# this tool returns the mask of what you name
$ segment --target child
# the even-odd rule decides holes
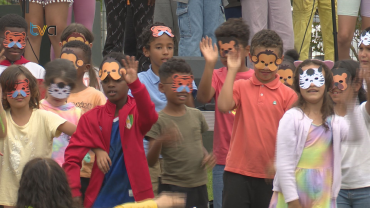
[[[40,109],[41,109],[53,112],[75,125],[77,125],[82,113],[81,109],[76,107],[73,103],[68,103],[66,102],[70,93],[70,91],[74,89],[75,85],[77,72],[73,65],[70,61],[63,59],[56,59],[48,63],[45,66],[46,71],[45,76],[45,86],[47,89],[47,94],[46,99],[40,101]],[[69,143],[70,137],[62,133],[58,138],[54,138],[53,143],[53,148],[52,157],[61,167],[64,162],[64,155],[65,149]]]
[[[45,90],[42,86],[45,71],[43,67],[33,62],[31,62],[23,57],[23,53],[25,52],[26,42],[28,38],[26,34],[27,32],[27,24],[24,18],[18,15],[14,14],[8,14],[0,17],[0,40],[4,49],[4,55],[6,59],[0,62],[0,74],[9,66],[14,64],[17,65],[21,65],[27,68],[36,79],[39,85],[40,95],[42,99],[45,95]]]
[[[284,57],[284,59],[282,63],[279,67],[278,73],[280,77],[280,81],[287,86],[292,88],[293,82],[293,78],[296,68],[294,62],[298,60],[299,60],[299,56],[298,52],[294,49],[293,49],[285,52]]]
[[[283,115],[297,99],[296,93],[291,89],[280,82],[277,74],[277,70],[282,61],[283,43],[280,37],[273,30],[262,30],[255,35],[252,39],[249,58],[254,62],[254,74],[249,80],[239,80],[234,82],[236,75],[242,64],[243,57],[241,51],[230,51],[227,60],[228,70],[225,81],[218,98],[218,109],[222,112],[228,112],[236,109],[236,113],[230,143],[230,148],[227,156],[224,177],[223,208],[248,207],[268,207],[269,201],[272,195],[272,180],[274,176],[273,165],[275,151],[276,135],[279,121]]]
[[[59,43],[61,47],[67,43],[68,42],[77,40],[83,42],[89,46],[91,48],[92,48],[94,37],[93,33],[83,25],[81,24],[76,23],[72,23],[66,27],[61,35],[61,42]],[[98,79],[97,72],[99,70],[95,70],[95,67],[92,66],[87,73],[84,74],[84,78],[83,80],[85,85],[93,87],[99,90],[100,90],[100,83],[99,85],[100,80]]]
[[[165,108],[159,112],[159,118],[157,122],[147,134],[147,138],[150,142],[150,147],[147,156],[149,166],[153,166],[158,160],[159,154],[162,154],[164,164],[162,178],[158,190],[158,194],[163,191],[178,192],[184,192],[187,196],[185,208],[193,207],[204,208],[208,206],[208,197],[206,184],[207,182],[207,173],[203,165],[213,166],[214,160],[213,156],[208,154],[203,145],[202,138],[202,134],[208,130],[208,126],[202,113],[196,109],[187,107],[185,104],[192,90],[193,77],[190,66],[182,59],[176,59],[172,58],[161,66],[159,72],[160,77],[159,90],[164,93],[167,99],[167,104]],[[183,140],[176,147],[172,147],[172,141],[178,139]]]
[[[328,93],[333,85],[333,76],[329,69],[324,62],[316,60],[306,60],[297,67],[297,71],[294,76],[293,88],[299,94],[299,98],[295,106],[284,114],[283,118],[280,121],[277,136],[276,167],[276,174],[274,182],[274,194],[271,200],[270,208],[301,207],[336,207],[336,200],[340,188],[341,180],[341,143],[347,139],[348,127],[347,123],[343,117],[334,115],[334,111],[330,97]],[[349,116],[350,122],[358,120],[358,117],[354,119],[352,112]],[[347,84],[349,92],[354,93],[354,88],[350,88]],[[358,129],[353,128],[352,123],[350,127],[354,132]],[[354,125],[353,126],[358,128],[360,126]]]
[[[68,207],[72,208],[72,196],[71,191],[69,187],[66,175],[62,168],[53,160],[49,158],[42,158],[38,157],[29,161],[25,166],[21,177],[19,186],[17,203],[16,208],[29,208],[33,207],[44,208],[48,208],[52,207],[57,208],[64,208]]]
[[[210,102],[213,97],[216,101],[215,114],[215,122],[213,144],[213,153],[216,159],[216,165],[213,171],[213,193],[214,199],[213,204],[215,208],[222,208],[223,175],[226,161],[227,153],[229,149],[230,140],[235,113],[234,111],[224,114],[219,111],[217,107],[217,99],[218,97],[227,74],[227,54],[230,49],[229,44],[233,45],[232,50],[239,49],[242,57],[247,57],[249,52],[248,39],[249,41],[249,28],[241,18],[239,19],[229,19],[215,30],[219,51],[216,45],[212,48],[212,42],[210,38],[203,39],[200,44],[200,49],[205,59],[206,63],[202,78],[200,82],[197,100],[203,103]],[[249,79],[254,74],[254,70],[246,67],[245,59],[243,59],[235,79]],[[224,67],[221,68],[214,71],[214,68],[218,58],[219,53]]]
[[[23,66],[14,65],[9,67],[1,74],[0,79],[2,90],[2,101],[5,111],[1,118],[6,118],[6,125],[4,125],[7,132],[4,138],[0,140],[0,148],[3,152],[4,156],[0,157],[0,162],[1,166],[0,171],[0,205],[9,206],[15,206],[17,199],[17,192],[19,185],[19,181],[25,164],[30,160],[36,157],[51,157],[52,151],[52,139],[59,136],[62,132],[68,135],[72,135],[76,131],[76,126],[57,115],[51,112],[39,110],[39,92],[37,88],[37,79]]]
[[[172,30],[168,27],[162,23],[157,23],[150,25],[144,29],[140,37],[143,44],[143,51],[144,55],[150,59],[151,64],[148,70],[144,72],[139,73],[138,76],[139,80],[145,85],[148,91],[152,101],[155,105],[155,108],[157,112],[161,111],[166,106],[167,102],[166,96],[161,92],[159,91],[158,86],[160,81],[159,76],[159,69],[161,65],[173,57],[175,41],[176,37],[172,34]],[[160,165],[162,160],[160,155],[160,159],[158,163],[152,167],[149,167],[153,189],[154,194],[157,195],[158,191],[158,179],[161,173],[161,169]],[[194,107],[194,98],[196,95],[197,87],[194,81],[193,84],[193,92],[189,95],[187,100],[186,105],[190,107]],[[144,139],[144,148],[147,154],[149,146],[149,142]],[[161,33],[160,31],[166,31]]]
[[[107,56],[103,62],[108,64],[101,67],[100,71],[103,89],[105,94],[108,98],[107,103],[103,106],[99,106],[84,114],[80,119],[77,131],[72,137],[68,146],[65,152],[65,161],[63,167],[67,174],[73,197],[78,201],[81,195],[80,190],[81,185],[79,175],[81,166],[81,162],[86,154],[91,149],[95,149],[98,159],[93,166],[91,179],[86,191],[84,203],[84,207],[112,207],[127,202],[140,201],[154,197],[152,190],[148,168],[143,147],[142,139],[156,121],[158,117],[153,104],[146,89],[137,78],[137,74],[138,62],[132,57],[127,57],[123,68],[120,61]],[[110,171],[103,172],[98,168],[106,167],[107,161],[111,162]],[[135,99],[127,95],[128,88],[130,88]],[[116,66],[119,66],[119,70],[114,71]]]
[[[92,87],[86,87],[83,81],[84,76],[85,72],[89,71],[91,67],[91,48],[86,44],[80,41],[72,41],[63,45],[62,51],[61,58],[70,60],[74,65],[77,72],[77,79],[75,83],[75,88],[71,92],[70,96],[68,97],[67,102],[71,102],[77,107],[81,108],[83,114],[97,106],[104,105],[106,102],[106,98],[103,93],[99,91]],[[90,151],[89,152],[84,159],[83,164],[81,171],[82,191],[83,195],[88,185],[91,174],[92,167],[94,162],[95,158],[94,152]]]
[[[341,189],[338,195],[337,203],[339,208],[345,208],[368,207],[370,202],[368,197],[370,193],[370,155],[368,149],[370,142],[370,132],[369,128],[370,124],[370,103],[366,102],[366,95],[370,97],[369,91],[365,91],[362,85],[362,78],[360,74],[360,65],[358,62],[351,60],[338,61],[332,70],[334,82],[334,86],[330,92],[330,95],[334,103],[334,112],[339,116],[344,116],[348,120],[346,103],[350,100],[353,102],[359,101],[360,105],[355,107],[355,111],[358,116],[356,118],[360,124],[363,140],[364,143],[360,146],[349,145],[345,143],[341,145],[342,158],[341,169],[342,174]],[[360,60],[367,60],[369,53],[369,44],[360,45],[359,56]],[[362,63],[364,70],[363,68],[362,74],[366,81],[366,85],[370,87],[369,72],[369,66],[365,66]],[[349,133],[349,137],[354,136]]]

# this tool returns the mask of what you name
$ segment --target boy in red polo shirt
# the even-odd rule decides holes
[[[231,138],[229,151],[226,160],[226,165],[224,175],[223,208],[247,207],[254,208],[267,208],[272,195],[272,181],[274,174],[269,171],[273,165],[276,142],[276,137],[279,121],[283,115],[297,99],[296,93],[291,89],[280,82],[277,70],[283,59],[283,42],[276,32],[269,30],[262,30],[252,38],[249,58],[254,64],[255,73],[250,79],[235,81],[236,74],[242,63],[243,58],[239,50],[229,52],[227,62],[228,66],[228,70],[226,78],[218,99],[218,109],[222,112],[226,113],[236,109],[236,113]]]

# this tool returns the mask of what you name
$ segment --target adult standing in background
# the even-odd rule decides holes
[[[338,56],[339,60],[351,59],[349,54],[352,40],[354,36],[354,32],[356,28],[356,23],[359,12],[360,9],[361,13],[361,18],[362,22],[361,27],[363,32],[366,28],[370,26],[370,0],[338,0]]]
[[[131,10],[133,17],[133,22],[135,35],[137,44],[136,45],[136,52],[137,50],[136,58],[139,62],[139,72],[147,69],[150,63],[144,55],[140,48],[142,48],[141,44],[138,39],[144,28],[153,23],[154,8],[154,4],[155,0],[104,0],[106,8],[107,30],[107,35],[105,44],[102,55],[104,56],[111,52],[123,52],[123,48],[124,38],[126,27],[126,19],[128,10]]]
[[[300,54],[300,59],[305,60],[309,58],[309,52],[311,45],[311,39],[312,23],[317,7],[319,11],[321,32],[322,32],[324,52],[325,56],[325,60],[330,60],[334,61],[334,47],[333,30],[332,11],[331,0],[293,0],[293,21],[295,44],[294,43],[295,48]]]
[[[241,0],[242,10],[242,18],[248,23],[250,30],[250,41],[256,33],[263,29],[268,29],[273,30],[283,39],[284,52],[294,47],[294,38],[292,17],[291,6],[291,0]],[[252,63],[248,59],[248,66],[253,67]],[[297,0],[302,1],[304,0]]]
[[[242,10],[240,0],[229,0],[229,4],[226,6],[225,7],[225,17],[227,21],[230,18],[241,18],[242,16]]]
[[[177,14],[180,33],[180,39],[178,51],[178,56],[201,56],[199,44],[202,38],[207,36],[212,38],[213,43],[216,43],[216,38],[214,34],[216,28],[220,25],[225,21],[224,12],[224,7],[228,4],[228,0],[173,0],[178,2],[176,14]]]

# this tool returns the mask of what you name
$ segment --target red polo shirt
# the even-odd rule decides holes
[[[271,161],[273,161],[275,155],[276,139],[279,122],[283,115],[297,99],[296,93],[290,88],[286,86],[279,81],[279,75],[276,74],[275,79],[271,82],[264,84],[259,81],[254,74],[249,80],[239,80],[235,81],[233,91],[233,98],[236,104],[236,113],[231,138],[229,151],[227,157],[225,170],[231,172],[252,177],[261,178],[268,178],[266,171]]]

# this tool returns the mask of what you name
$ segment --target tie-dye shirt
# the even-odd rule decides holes
[[[295,172],[297,188],[298,188],[299,201],[302,207],[316,207],[335,208],[335,200],[331,197],[333,178],[333,150],[332,129],[326,131],[323,125],[317,126],[312,124],[300,159]],[[288,206],[285,202],[284,195],[280,192],[275,192],[270,203],[270,208],[287,208]]]
[[[77,125],[82,113],[81,109],[77,107],[72,103],[68,103],[64,105],[59,107],[55,107],[53,106],[45,100],[41,100],[40,103],[40,109],[47,110],[45,111],[50,111],[60,116],[73,124]],[[52,153],[52,157],[61,167],[64,162],[64,156],[65,150],[68,145],[70,138],[69,136],[63,133],[58,137],[54,138],[53,142]]]

